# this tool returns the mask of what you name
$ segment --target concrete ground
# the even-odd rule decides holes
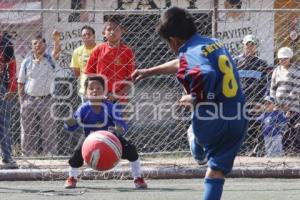
[[[203,192],[202,179],[173,179],[155,180],[151,179],[147,181],[150,189],[144,190],[135,190],[132,180],[99,180],[95,181],[81,180],[78,184],[78,188],[69,190],[63,188],[64,181],[0,181],[0,200],[18,200],[22,199],[39,200],[50,200],[54,199],[67,200],[71,199],[86,200],[145,200],[156,200],[160,199],[169,200],[192,200],[201,199]],[[222,200],[251,200],[255,199],[260,200],[280,200],[284,199],[295,200],[300,200],[300,179],[251,179],[229,178],[226,181]]]

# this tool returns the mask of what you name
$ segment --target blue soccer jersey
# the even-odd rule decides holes
[[[230,105],[238,103],[244,103],[244,96],[240,86],[239,76],[235,65],[230,54],[223,44],[213,39],[203,37],[196,33],[192,38],[181,47],[179,51],[180,67],[177,74],[177,78],[182,84],[188,94],[191,94],[195,97],[196,103],[203,102],[207,102],[224,103],[224,109],[227,109],[226,105]],[[232,106],[229,111],[234,112]]]
[[[243,115],[244,97],[240,84],[239,77],[235,64],[227,50],[222,43],[212,39],[203,37],[198,34],[194,34],[179,50],[179,55],[180,65],[177,73],[177,77],[185,89],[187,93],[192,95],[194,100],[195,106],[192,115],[192,129],[196,138],[198,143],[203,145],[208,159],[208,164],[211,169],[220,170],[225,174],[231,171],[234,159],[238,152],[242,143],[247,127],[247,121]]]
[[[66,124],[63,126],[69,131],[75,131],[77,128],[82,127],[86,136],[90,134],[91,132],[101,130],[108,130],[109,127],[115,127],[115,125],[117,125],[121,127],[126,131],[128,130],[128,126],[126,122],[122,119],[121,114],[115,108],[114,104],[106,100],[103,101],[98,104],[101,106],[100,112],[96,113],[92,108],[91,102],[89,101],[82,104],[73,115],[74,119],[76,119],[77,123],[73,126],[69,126]]]
[[[260,115],[257,119],[258,121],[259,119],[262,123],[262,132],[264,136],[270,136],[268,137],[274,136],[281,135],[284,133],[288,120],[284,113],[283,112],[279,110],[277,110],[270,112],[266,112]]]

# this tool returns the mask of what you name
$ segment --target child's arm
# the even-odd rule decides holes
[[[264,115],[266,114],[262,113],[261,115],[256,118],[256,121],[263,121]]]
[[[126,133],[127,129],[126,131],[125,128],[121,125],[117,123],[116,122],[114,127],[108,127],[108,131],[111,132],[112,132],[118,135],[122,135]]]
[[[72,132],[76,131],[79,127],[79,126],[76,119],[72,117],[72,118],[65,121],[64,124],[64,129],[70,132]]]
[[[81,108],[77,108],[79,109],[74,113],[72,117],[64,121],[64,128],[68,131],[72,132],[76,131],[79,127],[78,119],[82,118],[81,117],[82,110]]]
[[[172,60],[163,64],[151,68],[143,69],[138,69],[133,72],[131,76],[132,80],[135,82],[136,82],[147,77],[163,74],[175,74],[177,71],[179,67],[179,59],[175,59],[173,60]]]
[[[64,123],[66,124],[66,126],[71,127],[72,127],[78,124],[76,119],[73,117],[71,118],[67,120],[66,119]]]
[[[111,131],[113,132],[121,135],[127,132],[128,130],[128,125],[123,118],[121,113],[117,110],[112,108],[115,108],[116,107],[108,105],[108,114],[115,125],[115,127],[109,127],[109,131]]]
[[[115,128],[115,133],[122,135],[126,133],[128,130],[128,124],[125,122],[120,113],[116,112],[114,120]]]

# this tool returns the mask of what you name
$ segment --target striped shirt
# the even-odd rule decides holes
[[[300,66],[294,65],[293,65],[288,69],[286,69],[282,66],[277,66],[274,70],[272,74],[270,93],[270,96],[274,98],[279,105],[284,105],[288,106],[290,111],[292,111],[300,113]]]

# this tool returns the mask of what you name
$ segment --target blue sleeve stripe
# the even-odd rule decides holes
[[[239,74],[240,77],[245,78],[250,78],[261,79],[262,75],[262,72],[254,70],[238,70]]]
[[[74,126],[69,126],[66,124],[64,124],[64,129],[68,131],[73,132],[80,127],[79,126],[78,124],[72,125]]]

